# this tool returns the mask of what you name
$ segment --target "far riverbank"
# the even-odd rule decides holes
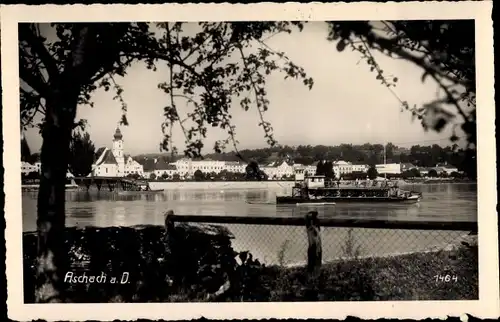
[[[148,181],[152,189],[222,189],[220,190],[229,189],[278,189],[280,188],[291,189],[295,183],[294,181],[174,181]],[[409,181],[399,180],[398,184],[403,186],[408,185],[448,184],[475,184],[475,181],[453,181],[455,182],[448,181],[432,180],[432,182],[428,181]]]
[[[151,189],[222,189],[220,190],[229,189],[263,189],[290,188],[294,186],[294,181],[179,181],[175,182],[171,181],[151,181],[149,182]]]

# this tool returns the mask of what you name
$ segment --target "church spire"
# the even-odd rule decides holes
[[[117,140],[122,140],[123,137],[121,132],[119,128],[117,127],[114,135],[114,139]]]

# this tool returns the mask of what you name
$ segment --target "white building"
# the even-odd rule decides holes
[[[310,165],[294,164],[293,166],[295,178],[297,180],[302,180],[306,177],[313,176],[316,174],[316,165]],[[298,177],[303,178],[301,179],[297,179]]]
[[[348,174],[353,172],[353,166],[351,163],[344,161],[341,160],[333,162],[333,170],[335,174],[337,177],[341,176],[345,174]]]
[[[418,167],[417,169],[422,177],[424,177],[428,176],[430,170],[431,170],[430,168],[422,167]]]
[[[144,169],[142,165],[131,157],[132,156],[128,156],[125,163],[125,175],[132,174],[137,174],[141,176],[144,176]]]
[[[245,173],[247,164],[237,161],[226,161],[225,164],[225,170],[232,173]]]
[[[192,160],[186,158],[182,158],[170,164],[175,166],[176,168],[177,173],[182,177],[193,175],[194,171],[192,171]]]
[[[193,176],[196,171],[199,170],[204,173],[219,173],[226,168],[224,161],[220,161],[208,159],[202,160],[192,160],[187,158],[183,158],[172,163],[171,164],[175,166],[180,176]]]
[[[285,161],[281,161],[281,162],[278,161],[276,162],[271,163],[264,167],[262,169],[267,176],[271,179],[281,179],[286,176],[294,176],[294,166]]]
[[[308,176],[314,176],[316,173],[316,169],[317,169],[316,165],[309,165],[305,166],[305,172],[307,175]]]
[[[165,175],[169,177],[167,178],[171,178],[175,175],[174,174],[178,173],[177,168],[174,164],[169,164],[163,160],[158,160],[160,161],[155,162],[155,168],[153,172],[154,173],[156,177],[161,177]]]
[[[219,173],[223,170],[225,169],[225,163],[224,161],[220,161],[208,159],[203,159],[205,160],[200,160],[192,161],[192,174],[198,170],[199,170],[204,173]]]
[[[35,164],[31,164],[27,162],[22,161],[21,164],[21,173],[25,175],[27,175],[30,173],[36,173],[40,174],[41,172],[41,162],[36,162]],[[68,178],[72,178],[74,177],[68,169],[66,176]]]
[[[123,137],[118,127],[113,137],[112,145],[112,149],[106,148],[104,149],[93,166],[92,176],[123,177],[129,174],[135,174],[143,175],[144,173],[143,166],[131,158],[129,157],[125,163]]]
[[[33,164],[36,169],[37,172],[41,173],[41,163],[42,162],[38,161]]]
[[[28,173],[35,172],[39,172],[39,171],[36,166],[33,165],[27,162],[22,161],[21,164],[21,173],[27,175]]]
[[[367,164],[355,163],[354,162],[351,166],[352,172],[367,172],[369,167]]]
[[[399,163],[389,163],[385,164],[379,164],[375,165],[375,167],[377,171],[378,174],[400,174],[401,172],[401,164]]]
[[[458,168],[449,164],[445,163],[446,164],[437,164],[435,170],[436,168],[437,173],[445,173],[448,175],[449,175],[454,172],[459,172]]]

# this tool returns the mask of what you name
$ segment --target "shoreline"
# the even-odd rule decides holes
[[[166,181],[150,181],[149,183],[152,189],[213,189],[218,188],[225,189],[223,188],[240,189],[259,189],[280,188],[291,189],[295,183],[294,181],[180,181],[176,182]],[[432,182],[419,181],[415,182],[409,181],[399,184],[402,186],[423,185],[448,184],[477,184],[477,181],[456,181],[432,180]]]
[[[295,181],[285,181],[270,180],[266,181],[148,181],[152,189],[233,189],[270,189],[274,188],[291,189],[295,183]],[[467,181],[463,180],[457,181],[452,181],[448,179],[437,179],[433,180],[425,180],[412,181],[398,180],[401,186],[403,187],[415,185],[428,185],[451,184],[477,184],[477,181]],[[38,191],[39,184],[21,184],[21,191]],[[78,185],[66,185],[67,191],[70,192],[80,191]]]

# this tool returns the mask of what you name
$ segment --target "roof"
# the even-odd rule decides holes
[[[106,149],[103,156],[99,158],[98,162],[96,162],[96,165],[109,164],[118,164],[111,150],[107,149]]]
[[[155,170],[175,170],[177,169],[175,165],[169,164],[163,159],[160,159],[155,165]]]
[[[98,155],[98,159],[106,149],[106,147],[102,147],[98,149],[95,154],[96,154],[97,157]]]
[[[155,169],[155,160],[150,158],[146,158],[148,159],[144,159],[141,163],[143,166],[144,171],[150,171]]]
[[[225,161],[225,164],[229,166],[243,166],[244,164],[239,161]]]
[[[293,166],[293,162],[285,160],[278,160],[274,162],[269,165],[269,166],[276,167],[277,167],[281,165],[285,164],[289,166]]]
[[[143,165],[139,162],[134,157],[128,156],[126,157],[125,158],[126,162],[129,163]]]

